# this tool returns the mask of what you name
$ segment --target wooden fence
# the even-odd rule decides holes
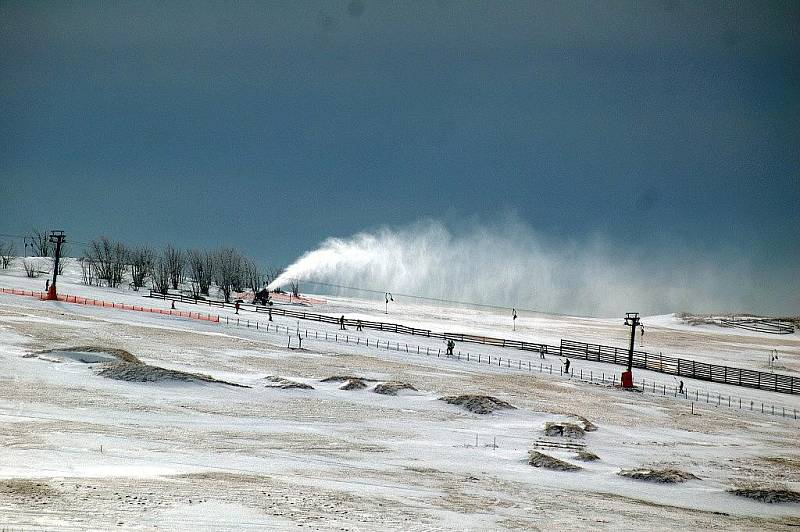
[[[459,333],[439,332],[392,323],[344,318],[344,326],[353,328],[359,325],[363,328],[396,333],[530,351],[557,354],[562,356],[625,366],[628,360],[628,349],[561,339],[560,346],[525,341]],[[633,367],[678,376],[708,381],[790,394],[800,394],[800,379],[792,376],[711,364],[634,350]],[[340,318],[332,316],[275,306],[271,307],[240,302],[240,309],[265,314],[270,312],[275,315],[339,325]],[[235,304],[199,299],[179,294],[162,294],[151,291],[149,297],[222,308],[235,308]]]

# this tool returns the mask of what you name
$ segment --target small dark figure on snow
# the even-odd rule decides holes
[[[235,304],[235,314],[237,314],[238,316],[239,312],[240,305],[239,301],[236,301]]]
[[[48,278],[46,281],[46,289],[44,290],[49,291],[50,280]]]
[[[540,357],[543,361],[545,359],[545,355],[547,351],[547,346],[544,346],[544,345],[540,347],[540,352],[539,350],[540,356]]]
[[[273,321],[272,318],[272,308],[273,302],[270,300],[268,303],[268,321]]]
[[[175,302],[173,299],[171,302],[171,309],[174,310],[175,310]]]
[[[346,330],[345,325],[345,320],[344,315],[342,315],[339,320],[340,328],[340,330]]]
[[[447,345],[447,355],[452,356],[455,345],[455,342],[452,340],[448,340]]]
[[[678,392],[679,394],[683,394],[684,388],[684,383],[681,379],[679,382],[679,387]]]
[[[359,331],[363,331],[363,328],[362,321],[360,320],[357,321],[356,330]]]
[[[569,359],[567,358],[566,358],[564,363],[565,373],[569,374],[570,365],[571,363]]]

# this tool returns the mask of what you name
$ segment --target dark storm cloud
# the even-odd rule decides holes
[[[799,226],[800,69],[797,2],[391,2],[343,0],[315,2],[150,2],[0,3],[0,217],[2,228],[15,231],[53,222],[91,236],[97,233],[198,243],[232,242],[258,249],[265,260],[285,263],[330,235],[345,236],[374,226],[402,225],[427,216],[457,225],[466,217],[492,219],[500,212],[515,212],[541,233],[571,241],[601,234],[638,254],[662,248],[704,249],[718,262],[747,259],[780,287],[796,288],[800,250],[795,235]],[[273,205],[282,215],[265,220],[252,205]]]

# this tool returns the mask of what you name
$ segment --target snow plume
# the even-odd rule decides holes
[[[587,242],[550,241],[517,219],[487,225],[476,225],[454,232],[438,221],[420,222],[401,229],[386,228],[357,234],[349,238],[329,238],[316,249],[306,253],[284,271],[268,288],[275,289],[295,279],[429,297],[546,311],[599,316],[619,316],[628,310],[651,314],[679,311],[715,311],[760,310],[751,305],[765,299],[746,287],[751,277],[747,265],[726,263],[724,270],[701,260],[690,250],[666,249],[658,256],[632,253],[617,249],[604,238],[596,237]]]

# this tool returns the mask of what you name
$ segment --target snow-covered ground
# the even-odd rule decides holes
[[[272,528],[475,530],[514,528],[780,528],[800,525],[800,504],[764,504],[727,493],[728,488],[747,482],[800,490],[799,420],[700,403],[692,416],[690,401],[655,393],[634,393],[535,371],[530,372],[375,347],[374,341],[443,348],[441,343],[376,331],[348,332],[359,344],[314,339],[314,332],[337,334],[335,326],[300,322],[299,329],[311,331],[301,349],[287,348],[287,333],[134,312],[0,294],[0,522],[11,528],[34,526],[52,529],[165,528],[169,529]],[[383,302],[327,297],[312,311],[397,322],[436,330],[477,333],[556,344],[562,338],[624,346],[628,329],[616,320],[521,314],[513,332],[509,316],[489,311],[392,302],[386,317]],[[706,326],[691,327],[671,316],[645,317],[644,350],[764,370],[769,350],[778,349],[781,373],[796,374],[800,368],[800,335],[778,336]],[[117,381],[98,375],[100,359],[60,356],[24,357],[37,351],[75,346],[126,349],[147,364],[204,374],[250,388],[207,383]],[[140,292],[83,286],[78,267],[70,263],[58,286],[62,293],[168,309],[169,302],[143,298]],[[341,374],[412,383],[417,390],[384,397],[368,388],[349,392],[321,379]],[[676,467],[701,477],[682,484],[660,485],[619,477],[620,468]],[[490,394],[518,408],[480,416],[437,399],[443,395]],[[689,390],[699,389],[800,409],[798,397],[688,381]],[[543,435],[546,421],[579,421],[585,417],[599,428],[574,441]],[[527,464],[527,451],[537,449],[583,467],[579,472],[560,472],[535,468]],[[18,268],[0,272],[1,287],[43,290],[45,278],[26,279]],[[523,360],[539,361],[538,354],[463,344],[457,350]],[[543,446],[572,441],[599,455],[599,462],[576,462],[574,451]],[[268,388],[268,374],[313,385],[311,390]],[[582,371],[619,373],[619,367],[574,360]],[[673,384],[668,376],[639,371],[639,377]],[[274,324],[295,329],[299,323],[276,316]]]

